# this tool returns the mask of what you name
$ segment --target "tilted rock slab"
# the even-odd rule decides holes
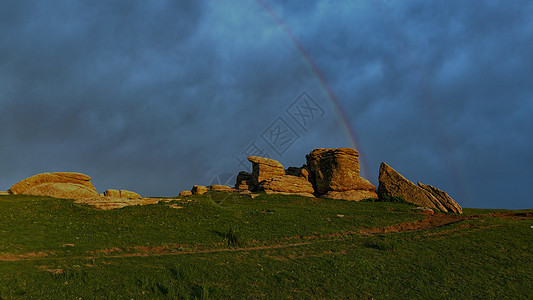
[[[450,211],[462,214],[462,207],[445,192],[441,190],[430,185],[426,185],[420,182],[417,182],[418,186],[429,192],[446,208]]]
[[[319,148],[314,150],[306,156],[307,162],[307,167],[310,171],[309,179],[313,184],[316,192],[324,197],[337,199],[352,200],[358,201],[363,199],[370,198],[378,199],[375,191],[376,187],[367,180],[359,176],[359,171],[358,152],[352,148],[331,148],[329,149]]]
[[[252,164],[252,182],[255,186],[259,186],[262,181],[276,177],[285,175],[285,171],[281,163],[277,161],[272,159],[255,156],[251,156],[247,158]]]
[[[67,172],[58,172],[56,173],[46,173],[38,174],[23,180],[12,186],[9,191],[13,194],[20,194],[40,196],[48,196],[57,198],[74,199],[79,199],[99,196],[94,186],[90,181],[90,177],[81,173]]]
[[[309,197],[313,197],[314,190],[312,184],[304,178],[291,175],[284,175],[282,176],[274,177],[261,182],[259,186],[259,190],[263,190],[268,194],[276,194],[297,195]]]
[[[445,192],[431,186],[418,183],[419,187],[410,181],[385,163],[382,161],[379,172],[379,182],[378,191],[379,197],[384,197],[388,196],[397,197],[401,197],[408,202],[420,206],[427,207],[445,212],[463,213],[460,205],[456,202]]]

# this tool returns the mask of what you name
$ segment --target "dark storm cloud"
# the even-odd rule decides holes
[[[285,110],[303,90],[314,97],[326,113],[304,130],[291,122],[301,137],[284,155],[275,157],[287,166],[304,164],[304,154],[316,147],[350,146],[334,108],[308,62],[314,62],[339,100],[359,141],[358,147],[370,170],[371,180],[375,184],[379,162],[386,161],[409,178],[444,188],[463,205],[481,207],[528,207],[525,187],[532,177],[532,93],[533,51],[531,43],[533,6],[528,2],[391,1],[301,2],[244,2],[232,5],[213,2],[166,1],[134,2],[15,1],[3,3],[0,12],[0,129],[1,189],[6,189],[19,180],[39,172],[72,170],[90,174],[99,192],[108,188],[128,188],[146,195],[173,195],[193,184],[207,184],[218,173],[239,171],[236,158],[253,140],[261,142],[260,135],[278,116],[287,117]],[[310,55],[306,59],[296,46],[301,46]],[[281,26],[294,35],[294,41]]]
[[[533,146],[529,141],[533,124],[531,120],[533,57],[531,36],[533,25],[529,16],[533,8],[530,2],[517,2],[510,6],[500,2],[480,1],[468,3],[451,1],[443,2],[413,1],[398,2],[356,2],[350,9],[333,4],[316,4],[314,13],[306,20],[310,24],[318,24],[314,29],[300,28],[301,39],[329,80],[342,103],[360,140],[360,145],[376,177],[378,162],[385,160],[409,177],[443,187],[467,205],[478,206],[528,206],[520,199],[527,197],[519,188],[504,188],[524,186],[533,175],[532,171],[519,166],[531,162]],[[295,20],[294,28],[300,20]]]

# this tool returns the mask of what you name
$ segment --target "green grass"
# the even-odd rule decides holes
[[[412,206],[401,203],[371,202],[353,202],[325,199],[319,201],[303,197],[263,195],[254,199],[223,193],[213,193],[208,196],[187,197],[188,202],[174,200],[168,203],[102,211],[68,200],[23,196],[0,196],[0,256],[17,255],[26,259],[15,261],[0,261],[0,299],[39,298],[49,299],[68,298],[155,299],[286,298],[389,299],[466,298],[529,298],[533,292],[533,250],[533,220],[501,217],[476,217],[446,226],[411,232],[368,235],[355,234],[358,230],[420,220],[425,216],[412,212]],[[487,215],[494,211],[465,209],[465,215]],[[168,206],[176,202],[184,208],[178,210]],[[103,253],[104,248],[116,251]],[[165,250],[155,251],[158,246]]]

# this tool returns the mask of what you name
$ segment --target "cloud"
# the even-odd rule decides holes
[[[98,189],[127,188],[145,195],[174,195],[194,184],[207,184],[216,174],[241,170],[236,159],[253,140],[273,152],[260,136],[277,117],[287,118],[301,138],[282,156],[274,157],[287,166],[305,163],[304,155],[316,147],[351,146],[328,93],[327,87],[335,94],[359,140],[357,146],[370,170],[370,180],[377,184],[377,169],[383,160],[410,178],[444,188],[463,205],[479,207],[526,207],[525,178],[531,178],[532,144],[529,137],[533,129],[531,76],[533,60],[529,36],[533,35],[532,4],[523,0],[502,6],[496,2],[359,1],[323,2],[244,2],[232,5],[212,2],[126,1],[81,3],[66,1],[50,3],[17,1],[5,5],[0,13],[0,133],[0,155],[1,171],[0,188],[6,189],[19,180],[39,172],[72,170],[90,174]],[[323,107],[325,114],[303,129],[293,122],[284,110],[305,90]],[[322,83],[311,64],[315,64],[327,84]]]

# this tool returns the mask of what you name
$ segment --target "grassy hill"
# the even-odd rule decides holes
[[[205,196],[194,196],[152,205],[127,207],[122,209],[103,211],[71,201],[44,197],[16,196],[0,196],[0,299],[50,298],[185,299],[251,298],[360,298],[364,299],[419,298],[529,298],[533,293],[533,210],[498,210],[464,209],[464,215],[447,214],[425,215],[419,213],[408,204],[375,202],[353,202],[292,196],[262,195],[254,199],[236,194],[212,193]]]

